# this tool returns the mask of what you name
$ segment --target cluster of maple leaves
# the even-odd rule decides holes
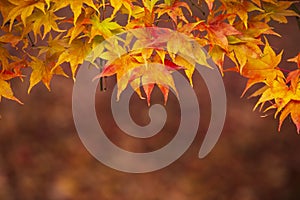
[[[287,16],[300,16],[289,7],[295,2],[288,1],[266,0],[222,0],[218,1],[210,0],[200,1],[160,0],[22,0],[0,0],[0,9],[2,25],[0,35],[0,96],[23,103],[14,96],[10,85],[11,79],[19,78],[23,81],[25,68],[31,68],[29,91],[41,81],[50,91],[50,83],[53,75],[69,76],[64,72],[62,64],[67,63],[70,67],[74,79],[78,68],[84,61],[91,51],[100,48],[97,55],[92,58],[91,63],[98,57],[107,61],[98,77],[117,75],[118,95],[130,84],[142,98],[144,98],[139,86],[141,83],[149,105],[151,93],[155,84],[159,87],[167,102],[169,88],[176,89],[171,73],[175,70],[183,69],[192,84],[192,75],[197,63],[209,67],[205,52],[192,50],[192,45],[178,34],[174,34],[167,38],[163,38],[164,32],[156,32],[154,28],[152,33],[141,31],[137,32],[129,31],[144,27],[153,27],[168,28],[185,35],[196,41],[202,47],[208,48],[208,54],[216,64],[222,74],[226,71],[236,71],[248,80],[244,93],[254,84],[261,83],[264,85],[250,96],[260,96],[255,107],[265,108],[264,111],[275,109],[275,117],[279,115],[279,130],[284,120],[289,115],[300,133],[300,53],[289,61],[297,62],[298,68],[286,74],[279,67],[281,60],[282,52],[276,55],[265,36],[270,34],[279,36],[269,24],[270,20],[282,23],[287,23]],[[150,33],[151,37],[156,35],[167,48],[162,50],[159,46],[147,46],[150,48],[137,48],[130,52],[126,52],[126,45],[135,37],[135,46],[145,47]],[[123,32],[129,32],[125,41],[113,41],[108,43],[101,49],[100,45],[114,35]],[[225,56],[233,62],[235,66],[224,67]],[[193,54],[193,60],[186,59],[182,54]],[[204,14],[205,6],[209,11]],[[156,62],[162,65],[151,65]]]

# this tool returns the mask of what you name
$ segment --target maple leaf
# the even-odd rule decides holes
[[[66,77],[67,77],[63,70],[60,66],[56,66],[54,70],[55,62],[53,61],[53,57],[46,57],[46,59],[44,60],[42,60],[36,57],[32,56],[29,55],[29,56],[32,60],[29,64],[29,65],[32,69],[32,72],[30,76],[30,84],[28,89],[28,93],[30,93],[31,89],[37,84],[38,84],[41,80],[50,92],[50,83],[53,76],[54,75],[62,75]]]
[[[280,52],[280,54],[276,55],[272,48],[270,46],[267,40],[266,39],[266,43],[262,56],[258,58],[253,58],[249,57],[244,67],[240,68],[240,72],[241,74],[249,79],[242,95],[243,96],[248,89],[253,85],[257,83],[262,82],[268,85],[271,84],[276,77],[282,77],[284,76],[281,71],[277,69],[277,67],[281,60],[281,58],[283,51]]]
[[[142,7],[134,5],[132,6],[132,10],[131,15],[134,19],[131,20],[127,23],[126,28],[128,30],[143,27],[148,27],[153,26],[154,21],[155,17],[154,9],[155,5],[158,1],[159,0],[143,0],[143,6],[145,7]],[[122,10],[122,14],[123,13],[130,15],[127,12]]]
[[[198,25],[198,29],[201,31],[202,30],[206,30],[207,32],[207,37],[211,45],[218,45],[224,49],[226,52],[228,49],[228,41],[227,36],[241,34],[241,32],[239,31],[231,25],[223,21],[229,16],[227,15],[220,15],[216,17],[210,16],[208,18],[207,23],[203,22]]]
[[[266,34],[275,35],[279,37],[281,36],[278,33],[274,32],[272,27],[270,27],[267,23],[256,20],[254,16],[254,19],[249,20],[248,23],[248,27],[246,28],[241,24],[243,23],[237,23],[235,24],[235,28],[241,32],[243,34],[235,36],[238,37],[243,40],[252,41],[250,40],[254,41],[258,39],[261,35]]]
[[[38,57],[39,56],[43,54],[47,54],[45,55],[50,56],[56,55],[54,56],[60,56],[66,49],[69,45],[68,46],[67,39],[65,38],[60,38],[62,37],[61,34],[58,34],[54,39],[50,33],[49,39],[48,37],[47,42],[47,46],[40,46],[38,47],[39,51]]]
[[[290,1],[276,1],[276,3],[270,3],[265,1],[262,6],[265,11],[266,12],[257,16],[258,19],[263,19],[266,21],[264,22],[269,22],[271,19],[275,21],[277,21],[281,23],[287,23],[287,19],[285,18],[288,16],[298,16],[299,18],[299,14],[298,14],[292,10],[288,10],[289,7],[296,2]]]
[[[143,69],[144,71],[138,73],[141,73],[141,84],[142,84],[147,97],[147,102],[149,106],[150,104],[150,96],[154,84],[157,84],[159,87],[164,96],[165,103],[165,105],[167,100],[170,86],[172,88],[176,95],[178,95],[177,92],[173,78],[171,74],[163,65],[159,65],[155,63],[156,64],[150,64],[145,67],[142,67],[142,71]],[[149,91],[149,87],[150,85],[150,89]]]
[[[170,37],[167,43],[167,50],[173,61],[175,63],[180,66],[181,66],[186,70],[184,70],[189,80],[191,85],[193,85],[192,80],[192,76],[195,69],[195,67],[196,63],[197,63],[202,66],[207,66],[205,67],[211,68],[211,67],[207,62],[208,57],[205,51],[200,45],[196,45],[194,40],[190,40],[187,36],[178,32],[173,32]]]
[[[279,120],[279,126],[278,131],[280,131],[281,127],[283,123],[283,122],[290,113],[293,123],[296,125],[298,134],[300,134],[300,101],[290,101],[286,106],[281,113]]]
[[[21,41],[22,41],[22,38],[19,36],[17,36],[11,33],[7,33],[1,36],[0,37],[0,42],[5,43],[10,43],[11,45],[11,46],[15,48],[17,44]]]
[[[288,84],[290,83],[289,91],[285,97],[285,104],[283,105],[279,105],[280,107],[277,106],[277,111],[275,115],[280,111],[281,111],[281,113],[279,119],[279,125],[278,130],[279,132],[283,123],[283,122],[290,113],[293,123],[296,125],[298,134],[300,133],[300,83],[299,85],[300,77],[300,53],[295,57],[294,58],[287,60],[289,61],[296,62],[298,66],[298,69],[293,71],[289,73],[287,77],[286,82]]]
[[[185,73],[189,80],[191,86],[193,86],[192,76],[195,70],[195,63],[191,63],[191,61],[187,60],[188,59],[182,57],[178,55],[174,58],[173,57],[173,62],[177,65],[182,67],[184,69]]]
[[[135,91],[140,95],[139,88],[142,84],[146,96],[148,107],[150,104],[151,94],[155,85],[156,84],[159,88],[163,94],[164,98],[164,103],[166,104],[168,97],[170,87],[172,88],[176,95],[178,95],[173,78],[171,74],[171,73],[174,68],[178,68],[180,66],[175,65],[170,61],[164,61],[164,66],[162,63],[156,62],[150,63],[146,63],[134,68],[130,71],[129,70],[130,76],[130,84]],[[169,67],[168,64],[170,63],[172,63]]]
[[[260,7],[261,7],[261,0],[251,0],[253,3]]]
[[[10,20],[8,19],[7,18],[10,12],[15,6],[8,1],[10,0],[1,0],[0,3],[0,11],[3,18],[3,22],[8,22]],[[5,23],[3,23],[4,26]]]
[[[191,38],[190,38],[183,34],[178,32],[172,32],[167,42],[167,50],[171,57],[176,54],[185,56],[185,57],[189,62],[194,63],[196,62],[201,65],[211,68],[209,64],[207,62],[207,58],[208,58],[204,49],[197,43]]]
[[[126,43],[131,43],[134,35],[144,39],[145,43],[151,43],[155,38],[148,37],[150,33],[138,30],[132,32],[136,34],[127,34],[128,39],[121,44],[119,38],[111,39],[107,40],[105,44],[100,45],[96,47],[98,49],[93,51],[95,55],[92,55],[88,60],[93,62],[98,57],[108,61],[103,70],[96,78],[107,76],[111,76],[116,74],[118,87],[117,100],[119,100],[120,95],[129,84],[141,98],[143,98],[140,91],[140,87],[142,84],[146,94],[148,103],[150,102],[150,95],[155,84],[160,88],[164,95],[165,100],[166,102],[169,90],[169,86],[173,87],[172,81],[166,78],[170,76],[170,72],[182,68],[177,65],[165,57],[166,51],[153,48],[132,48],[137,50],[126,53]],[[169,85],[161,80],[164,76],[166,81],[168,80]],[[151,65],[156,64],[160,64],[160,68]]]
[[[251,58],[254,59],[258,59],[262,54],[262,52],[259,46],[263,44],[263,43],[260,39],[256,39],[251,36],[249,36],[246,34],[241,35],[228,36],[227,38],[229,43],[228,48],[228,52],[226,52],[226,54],[236,65],[236,70],[239,71],[244,67],[247,62],[247,60]]]
[[[164,3],[168,6],[170,6],[175,3],[176,0],[164,0]]]
[[[87,36],[87,32],[89,32],[88,28],[87,30],[87,25],[91,24],[90,16],[82,13],[77,20],[74,26],[69,29],[66,36],[65,36],[66,38],[69,37],[69,44],[71,44],[74,39],[79,38],[77,39]],[[66,22],[70,22],[68,19]],[[71,23],[73,23],[73,20],[71,20]]]
[[[167,4],[160,4],[155,12],[158,14],[158,18],[160,18],[162,15],[167,14],[177,25],[177,20],[178,18],[183,21],[187,23],[188,23],[188,21],[184,15],[182,8],[186,8],[190,14],[191,16],[192,14],[192,12],[188,4],[184,2],[175,1],[174,3],[169,5]]]
[[[290,72],[287,77],[286,82],[287,84],[290,83],[290,89],[294,92],[292,93],[297,93],[298,85],[300,74],[300,53],[295,57],[287,60],[290,62],[294,62],[297,63],[298,67],[298,69]]]
[[[183,24],[182,22],[178,23],[177,27],[177,31],[191,37],[193,37],[192,31],[197,30],[197,28],[196,27],[202,22],[204,21],[198,21],[196,22]],[[195,39],[197,38],[192,38]]]
[[[86,42],[81,41],[80,39],[75,39],[77,40],[73,40],[71,44],[66,46],[65,45],[65,50],[59,55],[58,60],[53,68],[51,70],[53,74],[58,66],[59,67],[62,63],[67,62],[70,64],[72,75],[73,80],[75,80],[75,76],[78,66],[78,65],[82,64],[91,49],[91,45]]]
[[[298,88],[298,84],[300,75],[300,70],[298,69],[299,70],[295,70],[289,73],[286,80],[286,83],[290,83],[290,89],[294,92],[292,93],[296,93]]]
[[[157,49],[161,49],[161,46],[165,46],[165,45],[169,40],[170,42],[170,35],[171,30],[169,29],[162,29],[150,28],[144,29],[140,28],[142,29],[135,29],[129,30],[129,31],[134,38],[135,36],[136,40],[132,48],[135,49],[152,48]]]
[[[143,0],[143,4],[145,8],[147,8],[150,13],[152,13],[155,5],[157,4],[158,0]]]
[[[266,85],[268,86],[267,89],[264,90],[261,96],[256,104],[253,109],[254,110],[256,109],[258,105],[262,104],[262,105],[266,102],[270,101],[271,100],[276,100],[280,99],[281,101],[288,96],[287,95],[289,89],[285,82],[283,77],[279,77],[278,75],[271,83],[272,84]],[[273,108],[273,105],[270,107]],[[283,106],[285,106],[284,104]],[[269,109],[268,107],[267,109]]]
[[[245,28],[245,27],[242,22],[239,22],[235,24],[235,28],[241,32],[241,34],[237,35],[227,36],[227,37],[229,44],[228,48],[229,52],[229,53],[225,54],[236,64],[236,70],[239,71],[243,68],[249,58],[258,59],[262,54],[261,50],[259,46],[264,44],[262,43],[260,36],[263,34],[270,34],[278,36],[280,36],[279,34],[275,33],[269,25],[263,22],[258,21],[254,21],[250,20],[252,21],[248,21],[248,28]]]
[[[23,104],[20,100],[15,97],[10,85],[7,81],[1,79],[1,73],[0,76],[0,100],[1,102],[1,97],[3,97],[8,99],[13,100],[21,104]]]
[[[8,50],[0,45],[0,62],[2,69],[9,69],[9,60],[13,57],[9,54]]]
[[[208,52],[214,62],[215,63],[216,63],[223,77],[224,73],[223,64],[224,62],[225,52],[220,46],[216,45],[212,46],[209,50],[209,52]]]
[[[243,75],[250,78],[251,76],[251,71],[260,70],[276,69],[281,60],[282,55],[283,51],[281,51],[277,56],[274,51],[269,44],[268,40],[265,38],[266,43],[264,48],[263,53],[258,59],[249,57],[248,61],[245,66],[246,67],[241,68],[240,71]],[[259,72],[263,74],[263,71],[261,71]]]
[[[300,73],[300,53],[295,57],[287,60],[290,62],[293,62],[297,63],[298,67],[299,68],[288,73],[288,75],[286,79],[286,83],[289,84],[290,84],[290,90],[294,93],[292,94],[299,95],[300,98],[300,93],[298,94],[299,85]],[[297,98],[293,97],[291,97],[292,99],[297,100]]]
[[[21,1],[17,0],[8,0],[11,4],[15,5],[10,11],[7,16],[5,22],[4,20],[4,24],[9,21],[10,21],[9,29],[11,30],[14,22],[17,17],[20,16],[23,24],[26,26],[26,18],[30,16],[33,12],[35,8],[36,8],[45,13],[45,2],[41,1],[31,0],[25,0]]]
[[[84,6],[83,6],[84,4],[87,5],[92,8],[99,14],[99,10],[98,9],[94,3],[93,0],[71,0],[65,1],[59,0],[55,0],[55,4],[53,8],[54,12],[55,11],[59,10],[68,6],[70,6],[70,8],[73,13],[74,19],[73,23],[74,23],[75,26],[78,18],[82,12]]]
[[[115,34],[112,33],[114,32],[116,33],[121,31],[122,29],[122,25],[121,27],[118,23],[114,22],[112,18],[107,18],[102,21],[101,21],[95,16],[93,16],[91,20],[92,25],[89,42],[91,42],[94,37],[98,35],[104,37],[102,38],[107,39]]]
[[[227,14],[231,14],[226,18],[228,19],[230,24],[233,24],[234,20],[235,22],[236,15],[240,17],[246,28],[248,27],[248,13],[254,11],[258,11],[263,12],[263,10],[259,8],[249,1],[245,1],[229,0],[221,0],[222,3],[225,8]]]
[[[61,30],[58,26],[57,20],[61,20],[65,18],[56,16],[53,10],[48,10],[45,12],[38,11],[29,16],[27,20],[28,22],[27,26],[30,25],[35,37],[35,40],[37,40],[37,35],[40,35],[43,40],[47,34],[50,33],[51,30],[53,30],[57,32],[63,32],[66,30]],[[43,26],[43,34],[41,34],[41,30]]]
[[[141,7],[137,5],[133,5],[132,11],[131,15],[133,19],[130,20],[126,25],[126,29],[129,30],[142,27],[148,27],[152,26],[155,18],[154,12],[149,10],[148,7]],[[123,13],[127,14],[127,12],[122,10],[122,14]],[[151,9],[151,5],[148,5],[150,9]]]
[[[293,58],[287,60],[290,62],[294,62],[297,63],[298,68],[300,69],[300,53],[299,51],[298,55]]]
[[[127,9],[129,13],[128,17],[128,21],[129,23],[132,14],[133,6],[132,2],[133,2],[135,1],[127,0],[110,0],[111,5],[114,9],[111,17],[114,17],[116,14],[121,8],[123,6]]]
[[[208,7],[210,12],[212,12],[213,6],[215,0],[205,0],[206,3]]]
[[[0,0],[0,8],[3,24],[1,28],[0,43],[0,97],[5,97],[17,101],[10,86],[11,79],[16,78],[23,80],[23,68],[28,67],[32,68],[28,93],[37,83],[42,82],[50,91],[50,82],[54,74],[66,75],[60,66],[64,63],[69,63],[73,79],[79,65],[85,60],[102,69],[104,62],[99,62],[99,58],[107,61],[102,72],[99,77],[117,75],[118,99],[127,86],[131,86],[142,99],[144,94],[149,105],[152,92],[156,85],[163,94],[166,103],[170,89],[177,93],[171,72],[183,69],[192,86],[192,77],[196,64],[208,67],[206,51],[201,47],[208,46],[210,55],[221,71],[232,70],[237,72],[249,80],[242,95],[253,85],[262,82],[264,86],[255,91],[250,97],[259,97],[255,107],[269,105],[265,110],[275,109],[275,118],[280,113],[279,130],[287,116],[291,115],[292,120],[300,131],[299,107],[300,97],[300,55],[288,60],[297,63],[298,69],[291,71],[286,77],[278,67],[283,52],[276,55],[266,39],[263,44],[261,36],[267,34],[279,35],[267,23],[272,20],[286,23],[286,16],[300,16],[294,12],[287,9],[295,2],[271,0],[253,0],[249,1],[233,0],[222,0],[220,5],[213,0],[198,1],[198,5],[206,3],[209,10],[209,14],[206,19],[201,19],[193,14],[187,2],[175,0],[132,0],[35,0]],[[225,56],[233,61],[236,66],[232,68],[223,69]],[[168,27],[173,25],[173,29],[176,33],[170,34],[171,29],[157,30],[158,24]],[[126,33],[114,40],[110,40],[111,36],[128,29]],[[117,12],[127,16],[127,23],[117,16]],[[133,31],[140,27],[155,27],[142,31]],[[61,30],[61,23],[71,23],[66,25],[67,30]],[[61,11],[70,10],[71,16],[64,15]],[[39,50],[37,56],[31,56],[32,51]],[[18,57],[11,55],[12,52],[18,52]],[[32,33],[36,41],[30,41]],[[29,40],[32,46],[28,48]],[[128,49],[134,49],[129,54]],[[264,49],[259,48],[264,45]],[[93,52],[89,54],[92,48]]]
[[[275,119],[280,112],[278,132],[280,130],[284,120],[290,115],[294,124],[296,125],[298,134],[300,131],[300,86],[299,81],[300,73],[300,69],[295,70],[289,73],[286,79],[282,72],[277,69],[272,69],[272,64],[269,69],[265,69],[264,75],[260,75],[260,78],[256,77],[248,80],[252,82],[250,83],[264,82],[266,85],[253,93],[250,97],[261,96],[256,104],[254,108],[255,110],[261,103],[261,110],[266,102],[270,102],[272,104],[264,110],[267,111],[271,109],[277,109],[274,115]],[[298,64],[299,60],[298,56],[288,60]],[[264,53],[269,52],[270,58],[275,56],[274,52],[270,51],[269,47]],[[275,65],[278,61],[278,58],[275,58]]]
[[[172,59],[173,63],[179,66],[182,66],[192,86],[191,78],[195,68],[196,63],[210,68],[210,66],[207,62],[207,56],[205,50],[191,38],[179,32],[175,32],[168,29],[140,29],[138,30],[132,30],[131,32],[137,39],[133,46],[133,49],[142,49],[146,47],[155,49],[164,64],[165,60],[165,50],[166,50],[169,55]],[[195,23],[194,25],[183,28],[184,31],[191,30],[199,23]],[[162,46],[166,46],[166,49],[160,49]]]
[[[0,66],[1,71],[0,73],[0,77],[1,79],[6,81],[18,77],[22,80],[23,80],[24,75],[22,73],[21,69],[27,67],[27,61],[24,59],[19,59],[15,58],[15,61],[9,63],[8,67],[5,69],[1,69],[1,67]]]
[[[116,74],[117,78],[118,91],[117,96],[117,100],[119,100],[120,95],[125,89],[129,83],[137,93],[141,96],[139,88],[142,85],[146,95],[147,99],[148,105],[150,104],[150,96],[154,86],[156,83],[164,95],[165,102],[166,102],[169,90],[169,86],[176,92],[174,81],[171,75],[170,71],[178,66],[177,65],[165,66],[171,62],[165,60],[164,65],[157,60],[156,62],[152,63],[138,62],[144,60],[143,56],[127,54],[117,59],[111,64],[105,66],[103,71],[96,78],[107,76],[110,76]]]
[[[99,44],[97,43],[93,44],[93,50],[88,56],[86,59],[88,61],[92,63],[93,64],[95,64],[96,59],[99,58],[109,61],[105,64],[108,65],[112,63],[110,62],[114,62],[116,59],[121,58],[121,56],[127,53],[126,49],[127,47],[127,45],[123,43],[119,43],[121,42],[121,39],[117,36],[113,37],[112,37]],[[97,63],[96,66],[98,67]]]
[[[278,3],[277,2],[277,0],[252,0],[252,2],[259,6],[261,9],[261,2],[266,2],[274,4]]]
[[[131,73],[132,69],[136,68],[142,64],[143,63],[138,62],[138,61],[133,55],[129,54],[126,54],[116,59],[110,60],[112,63],[105,66],[101,74],[94,78],[98,78],[106,76],[111,76],[115,74],[116,74],[118,87],[117,100],[118,100],[121,93],[127,86],[131,79],[133,80],[132,76],[131,78]]]

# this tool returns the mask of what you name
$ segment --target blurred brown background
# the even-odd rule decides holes
[[[194,79],[201,80],[194,84],[199,99],[201,112],[201,120],[198,134],[193,144],[181,158],[169,166],[156,172],[141,174],[129,174],[110,169],[91,156],[81,142],[77,134],[72,117],[72,80],[59,77],[55,77],[52,83],[52,90],[49,94],[44,86],[40,84],[32,90],[30,95],[26,94],[29,83],[28,76],[23,83],[16,79],[13,84],[16,94],[26,105],[21,106],[14,102],[3,99],[0,105],[0,113],[2,117],[0,121],[0,200],[75,200],[112,199],[137,200],[141,199],[158,200],[162,199],[183,200],[187,199],[192,200],[256,200],[260,199],[285,200],[300,200],[300,137],[290,119],[285,120],[281,133],[277,132],[277,122],[272,115],[265,118],[260,117],[261,113],[251,111],[257,99],[239,99],[245,85],[245,80],[233,73],[226,73],[224,79],[225,86],[227,92],[228,108],[225,126],[219,141],[211,153],[206,158],[199,160],[197,155],[209,122],[210,115],[208,94],[204,84],[199,75],[195,75]],[[147,151],[159,148],[171,140],[178,127],[178,107],[176,99],[171,95],[166,107],[168,114],[167,124],[163,131],[152,138],[144,140],[133,139],[123,133],[114,125],[109,108],[109,97],[114,79],[108,79],[108,92],[98,92],[96,96],[98,114],[100,123],[110,131],[108,136],[117,144],[126,149],[134,151]],[[300,42],[299,38],[300,32],[295,18],[289,18],[289,25],[273,23],[283,38],[270,37],[270,42],[278,53],[281,49],[285,49],[283,59],[294,57],[299,50]],[[146,102],[133,96],[131,108],[133,116],[137,123],[144,124],[148,123]],[[152,102],[162,103],[162,95],[156,91]],[[283,62],[283,67],[293,64]]]

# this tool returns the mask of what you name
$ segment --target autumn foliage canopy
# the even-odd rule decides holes
[[[210,0],[201,1],[188,0],[184,1],[176,0],[30,0],[0,0],[1,23],[0,42],[0,96],[9,99],[22,103],[14,94],[11,88],[11,80],[17,78],[23,81],[26,67],[30,69],[28,94],[41,81],[50,91],[50,83],[53,76],[58,75],[75,78],[77,70],[92,50],[105,40],[116,34],[144,27],[156,27],[172,29],[195,40],[203,47],[208,50],[208,54],[219,68],[220,73],[226,76],[226,71],[233,71],[248,79],[243,95],[256,83],[262,86],[249,97],[259,97],[255,108],[259,107],[262,112],[274,109],[274,116],[279,118],[279,131],[284,121],[289,115],[300,133],[300,53],[289,60],[295,66],[295,70],[289,72],[280,66],[283,51],[276,55],[266,36],[271,35],[281,36],[270,25],[271,20],[281,23],[288,23],[287,17],[300,17],[296,2],[271,0],[222,0],[218,1]],[[164,40],[168,49],[149,48],[137,50],[124,54],[126,46],[126,40],[106,47],[109,51],[101,52],[97,56],[106,61],[98,78],[116,75],[119,94],[129,85],[134,88],[142,99],[145,93],[149,105],[152,90],[155,85],[159,87],[167,102],[169,87],[176,91],[171,72],[183,69],[192,86],[192,77],[196,63],[209,67],[206,54],[202,51],[195,52],[189,44],[180,42],[180,36],[174,34],[174,38]],[[182,57],[179,53],[194,54],[195,62]],[[136,45],[145,41],[145,35],[141,34],[137,38]],[[150,67],[149,63],[161,63],[163,67]],[[231,60],[232,66],[224,66],[224,59]],[[151,33],[159,38],[163,38],[162,33]],[[136,87],[143,81],[142,88]],[[69,65],[70,70],[65,69]]]

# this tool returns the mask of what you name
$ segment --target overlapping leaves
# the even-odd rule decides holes
[[[208,52],[212,59],[218,66],[222,74],[228,70],[238,72],[248,80],[244,93],[253,85],[259,83],[265,85],[250,96],[260,96],[256,107],[270,104],[266,109],[275,109],[275,117],[279,116],[279,130],[285,120],[289,115],[300,131],[299,82],[299,55],[289,61],[298,62],[298,69],[286,74],[279,68],[282,53],[275,53],[271,44],[263,37],[270,34],[279,36],[270,25],[271,20],[285,24],[290,16],[300,15],[289,9],[291,5],[298,3],[293,1],[259,0],[244,1],[236,0],[221,0],[217,2],[213,0],[197,1],[166,0],[162,1],[154,0],[46,0],[0,0],[0,9],[2,24],[0,36],[0,96],[20,102],[14,95],[11,86],[11,79],[17,78],[24,80],[23,68],[31,68],[29,92],[33,89],[35,85],[41,82],[49,89],[51,80],[54,75],[66,75],[63,68],[68,64],[72,72],[69,76],[75,79],[76,71],[93,48],[99,48],[100,43],[121,32],[142,27],[172,27],[178,34],[173,34],[171,38],[164,38],[163,34],[159,32],[150,34],[156,36],[156,44],[165,45],[167,49],[160,49],[159,45],[148,48],[142,48],[150,42],[144,33],[128,37],[117,44],[108,44],[99,50],[100,54],[96,55],[107,61],[103,72],[98,76],[109,76],[116,75],[120,94],[130,84],[142,98],[140,83],[149,102],[154,85],[158,86],[164,95],[166,102],[170,88],[176,91],[172,76],[173,70],[184,70],[192,85],[192,77],[196,63],[209,67],[206,61],[206,54],[202,51],[196,51],[179,34],[183,34],[198,42],[200,46],[208,48]],[[126,46],[130,43],[135,36],[135,51],[127,52]],[[224,61],[227,57],[235,66],[224,66]],[[208,12],[203,14],[203,8],[206,3]],[[182,55],[191,54],[192,59]]]

